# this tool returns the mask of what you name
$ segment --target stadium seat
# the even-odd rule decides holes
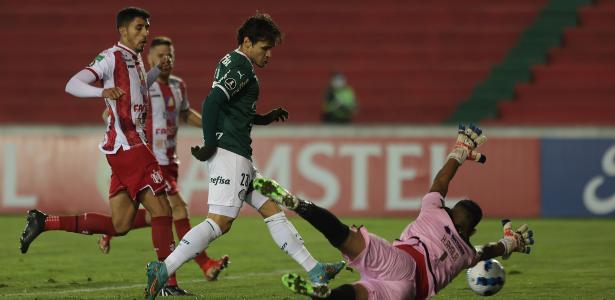
[[[592,5],[579,9],[579,26],[565,31],[562,46],[550,50],[547,64],[534,66],[531,83],[520,85],[516,88],[515,100],[501,103],[499,118],[488,122],[497,124],[554,125],[570,124],[599,125],[615,125],[615,104],[612,100],[615,92],[615,26],[615,4],[611,1],[600,1]]]
[[[531,24],[547,0],[491,1],[487,0],[395,1],[334,2],[322,0],[303,2],[268,1],[257,6],[250,2],[231,5],[190,0],[177,5],[140,0],[133,4],[148,9],[152,14],[150,36],[167,35],[173,38],[177,49],[176,73],[187,81],[192,106],[198,108],[210,89],[214,68],[218,60],[236,45],[235,30],[244,19],[258,9],[270,13],[285,32],[285,42],[274,50],[271,62],[266,69],[256,71],[262,84],[258,111],[284,105],[291,113],[290,122],[308,123],[320,121],[321,102],[332,71],[343,71],[359,97],[360,108],[356,121],[366,123],[441,123],[488,73],[492,66],[501,61],[526,27]],[[64,92],[65,83],[72,75],[90,62],[100,51],[113,45],[117,39],[114,23],[115,13],[124,6],[115,2],[25,0],[17,2],[5,2],[0,13],[0,32],[18,47],[2,47],[3,66],[0,72],[0,86],[8,96],[11,110],[0,110],[0,123],[19,123],[100,124],[100,112],[104,106],[101,101],[78,100]],[[30,103],[39,103],[54,112],[18,114],[10,111],[28,110]],[[411,110],[405,115],[399,115],[399,108]],[[40,30],[50,27],[54,30]]]

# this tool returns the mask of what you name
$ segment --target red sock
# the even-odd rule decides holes
[[[109,216],[96,213],[86,213],[76,216],[48,216],[45,221],[45,231],[50,230],[62,230],[89,235],[94,234],[106,234],[110,236],[115,236],[116,234],[111,218]]]
[[[175,229],[178,239],[181,240],[186,233],[191,229],[191,226],[188,218],[183,218],[185,219],[176,220],[174,221]],[[202,266],[210,259],[205,251],[202,252],[194,258],[195,262],[200,266]]]
[[[136,229],[146,227],[150,227],[151,225],[146,223],[146,210],[144,209],[138,209],[133,222],[132,229]]]
[[[176,286],[178,285],[177,281],[176,276],[177,275],[173,274],[171,275],[170,275],[166,283],[167,286]]]
[[[172,216],[162,216],[160,217],[152,217],[151,221],[152,231],[152,239],[155,250],[159,261],[163,261],[171,252],[174,248],[174,241],[172,231]]]

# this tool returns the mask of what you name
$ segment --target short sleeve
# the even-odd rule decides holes
[[[113,74],[114,56],[109,54],[109,52],[102,52],[94,58],[94,59],[85,69],[92,72],[96,76],[96,80],[106,80],[112,77]]]
[[[229,100],[243,89],[247,84],[250,80],[254,78],[254,75],[251,67],[244,64],[236,64],[232,63],[226,68],[221,63],[218,67],[218,70],[216,70],[216,76],[212,86],[212,88],[220,88],[225,94]]]
[[[423,197],[421,204],[421,210],[430,209],[439,209],[443,207],[444,205],[444,199],[440,193],[436,192],[432,192],[427,194]]]

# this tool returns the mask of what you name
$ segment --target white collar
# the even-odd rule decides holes
[[[137,55],[137,53],[135,51],[124,45],[120,42],[118,42],[116,46],[123,49],[127,51],[131,54],[136,57]]]
[[[252,64],[252,62],[246,54],[239,50],[240,48],[239,46],[238,48],[234,50],[237,53],[243,56]]]

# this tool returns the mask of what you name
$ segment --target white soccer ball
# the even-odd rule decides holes
[[[490,260],[481,261],[471,268],[467,269],[467,278],[468,286],[476,293],[483,296],[488,296],[496,294],[503,286],[505,282],[505,272],[503,267],[496,259],[488,259]]]

